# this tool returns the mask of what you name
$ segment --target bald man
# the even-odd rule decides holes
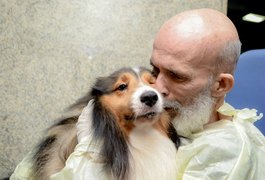
[[[241,49],[241,45],[237,31],[232,22],[223,13],[210,9],[195,9],[178,14],[170,19],[161,27],[154,41],[151,63],[153,67],[153,73],[156,77],[155,87],[165,96],[165,108],[171,115],[173,123],[177,131],[182,137],[182,144],[177,151],[177,180],[209,179],[216,180],[226,179],[237,180],[263,180],[265,176],[265,142],[265,138],[253,124],[254,121],[260,119],[255,110],[236,110],[224,102],[225,96],[231,89],[234,83],[233,75]],[[87,175],[93,179],[99,179],[95,172],[99,171],[100,161],[90,162],[87,157],[90,152],[99,153],[95,147],[89,149],[90,142],[85,142],[81,139],[87,139],[89,129],[87,127],[91,118],[92,103],[90,102],[79,118],[77,125],[77,132],[79,143],[67,161],[65,167],[51,178],[55,179],[87,179]],[[29,157],[26,157],[17,168],[11,179],[30,179],[31,169]],[[163,168],[163,161],[160,168]]]
[[[261,116],[257,116],[255,110],[236,110],[232,107],[224,102],[225,96],[232,88],[234,83],[233,75],[241,49],[241,45],[237,31],[235,27],[228,17],[218,11],[210,9],[197,9],[180,13],[168,20],[160,29],[155,39],[151,59],[151,64],[153,67],[153,74],[157,77],[155,87],[161,92],[167,101],[167,108],[170,112],[174,111],[174,116],[173,123],[178,133],[184,137],[186,144],[180,147],[177,154],[178,172],[177,179],[234,179],[246,180],[255,179],[265,179],[265,173],[263,169],[265,166],[265,140],[263,134],[251,123],[261,118]]]
[[[157,79],[155,84],[157,89],[162,93],[167,100],[172,101],[176,104],[176,108],[185,107],[195,106],[191,112],[191,117],[181,117],[180,120],[174,120],[179,133],[187,138],[190,134],[203,128],[202,125],[220,120],[219,114],[217,110],[224,102],[225,95],[230,91],[234,83],[233,73],[235,69],[238,58],[240,54],[241,44],[236,29],[233,24],[225,15],[218,11],[210,9],[198,9],[181,13],[171,18],[163,25],[155,38],[151,60],[151,64],[153,67],[153,72]],[[203,122],[192,124],[200,120]],[[204,102],[199,101],[200,99]]]

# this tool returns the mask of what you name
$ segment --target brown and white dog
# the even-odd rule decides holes
[[[176,151],[179,144],[179,139],[175,131],[170,122],[169,116],[163,107],[163,99],[159,93],[155,89],[151,87],[155,80],[150,71],[142,67],[140,68],[123,68],[113,73],[109,76],[99,78],[87,96],[77,103],[85,105],[90,99],[94,99],[93,115],[91,121],[94,140],[98,140],[103,142],[100,151],[105,163],[102,173],[109,173],[112,179],[123,180],[133,180],[138,179],[149,180],[153,179],[168,180],[176,178]],[[78,117],[72,117],[63,120],[51,127],[48,132],[48,136],[39,146],[33,158],[34,164],[34,175],[36,179],[49,179],[49,176],[59,171],[65,166],[65,162],[74,149],[77,144],[76,125]]]

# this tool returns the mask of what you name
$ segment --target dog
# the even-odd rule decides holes
[[[99,77],[91,90],[85,97],[80,99],[73,107],[79,106],[84,107],[92,98],[94,103],[92,116],[93,140],[103,142],[100,151],[103,158],[104,156],[104,166],[101,172],[109,174],[110,179],[124,180],[145,179],[143,180],[158,179],[162,179],[166,180],[175,179],[177,170],[175,157],[177,149],[180,143],[179,137],[171,123],[169,115],[164,109],[163,104],[163,98],[160,93],[152,87],[155,81],[151,71],[143,67],[136,68],[123,68],[118,70],[106,77]],[[63,119],[48,129],[48,136],[39,145],[33,157],[33,172],[35,179],[46,180],[53,174],[61,170],[65,165],[66,160],[73,151],[77,143],[77,137],[76,124],[79,116]]]

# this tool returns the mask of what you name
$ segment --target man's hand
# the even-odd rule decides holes
[[[92,118],[93,105],[94,99],[90,100],[87,106],[83,109],[81,114],[78,119],[78,121],[76,125],[77,130],[77,134],[78,142],[81,142],[81,138],[82,139],[90,134]]]

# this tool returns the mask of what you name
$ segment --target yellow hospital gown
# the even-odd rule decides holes
[[[256,110],[242,109],[244,110],[237,110],[225,103],[218,111],[224,115],[233,116],[233,121],[224,119],[207,125],[203,131],[192,135],[191,139],[192,139],[191,143],[181,146],[177,153],[178,174],[176,178],[178,180],[221,180],[225,179],[238,180],[261,180],[265,179],[265,138],[262,134],[253,124],[253,122],[261,118],[263,115],[257,116]],[[99,156],[97,146],[92,146],[92,149],[88,148],[91,140],[89,137],[83,139],[77,146],[75,150],[67,160],[65,168],[51,177],[52,180],[73,179],[107,179],[110,177],[101,177],[100,173],[103,163],[95,159]],[[23,179],[29,179],[30,173],[30,162],[23,160],[17,167],[10,180]]]

